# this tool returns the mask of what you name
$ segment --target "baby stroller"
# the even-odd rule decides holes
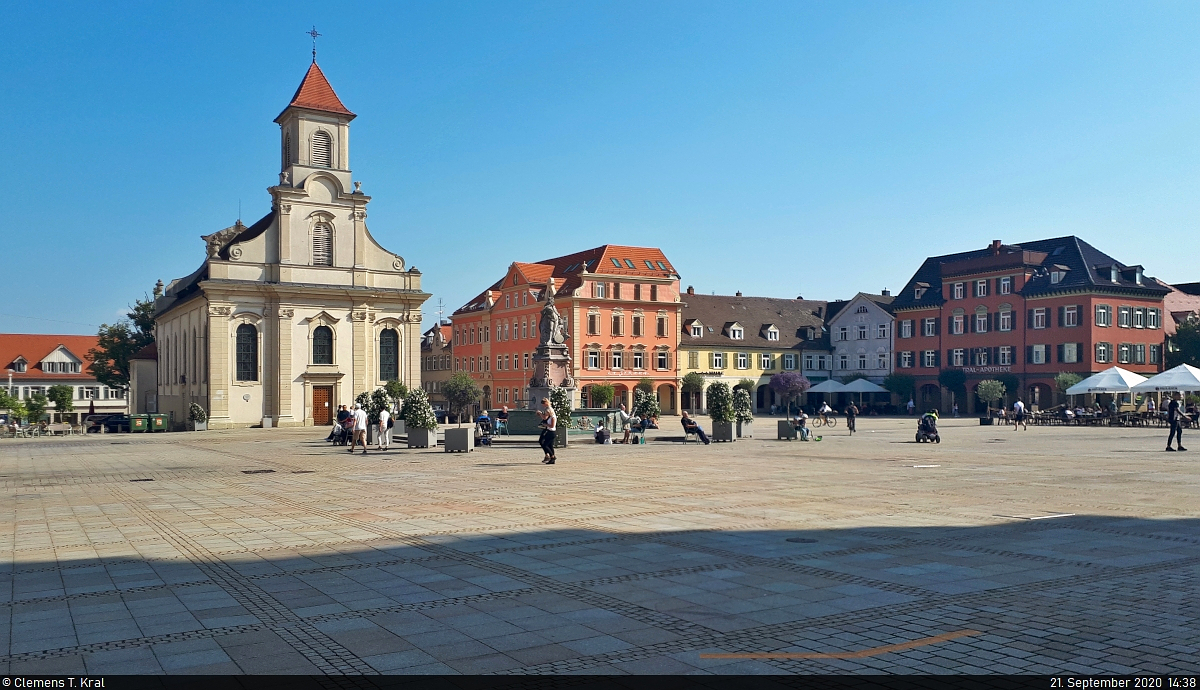
[[[345,446],[349,444],[352,437],[352,432],[354,425],[354,417],[352,416],[335,425],[332,443],[335,445]]]
[[[940,443],[940,437],[937,427],[937,416],[931,412],[925,414],[919,419],[916,436],[917,443],[928,442]]]
[[[476,420],[476,424],[478,432],[478,442],[480,446],[490,446],[494,430],[493,423],[490,417],[486,414],[481,414]]]

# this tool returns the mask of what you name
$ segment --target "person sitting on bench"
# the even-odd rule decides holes
[[[694,420],[689,417],[688,412],[682,412],[681,422],[685,432],[685,442],[687,434],[695,433],[706,446],[711,442],[704,430]]]

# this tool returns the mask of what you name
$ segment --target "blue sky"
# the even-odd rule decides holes
[[[8,192],[0,331],[89,333],[153,286],[194,271],[204,256],[200,237],[242,219],[251,222],[270,210],[267,188],[279,172],[275,117],[294,92],[310,60],[309,27],[320,30],[319,62],[343,101],[360,116],[352,124],[352,168],[372,200],[368,225],[378,241],[423,271],[431,322],[439,297],[450,312],[500,276],[512,260],[533,261],[606,243],[659,245],[697,291],[827,299],[902,286],[926,255],[1072,233],[1170,283],[1198,280],[1200,9],[1196,3],[790,2],[269,3],[7,3],[1,7],[0,88],[8,165],[0,166],[0,182]]]

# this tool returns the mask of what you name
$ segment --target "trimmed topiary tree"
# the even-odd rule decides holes
[[[1006,393],[1005,385],[995,379],[988,379],[980,382],[977,387],[977,394],[981,401],[986,403],[989,417],[993,401],[1003,398]]]
[[[451,411],[456,413],[459,427],[461,428],[463,413],[466,408],[478,401],[482,396],[482,390],[467,372],[460,371],[453,374],[451,378],[443,385],[442,392],[448,402]]]
[[[643,419],[660,417],[661,411],[657,397],[646,391],[639,389],[635,391],[633,414],[639,416]]]
[[[747,389],[739,385],[733,390],[732,408],[734,417],[737,422],[748,422],[753,421],[751,400],[750,395]]]
[[[729,387],[726,383],[717,381],[708,387],[708,409],[711,420],[715,423],[726,423],[734,421],[733,398]]]
[[[436,416],[430,404],[428,396],[422,388],[413,388],[405,399],[404,408],[404,416],[407,426],[418,429],[433,430],[438,428]]]
[[[639,391],[643,391],[647,393],[652,393],[654,390],[654,381],[648,377],[642,377],[635,386],[635,390]]]
[[[589,407],[594,408],[608,408],[611,404],[615,396],[615,387],[611,384],[602,384],[594,384],[589,387]]]
[[[773,375],[769,382],[770,386],[787,405],[786,416],[790,416],[790,405],[793,400],[811,387],[811,382],[804,376],[798,372],[792,371],[787,371]]]

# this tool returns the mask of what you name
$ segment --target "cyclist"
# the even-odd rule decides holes
[[[819,415],[823,423],[828,423],[828,415],[833,412],[832,408],[829,406],[827,401],[823,401],[821,406],[818,411],[818,415]]]

